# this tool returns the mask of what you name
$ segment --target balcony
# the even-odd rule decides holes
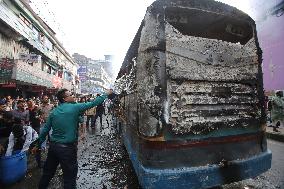
[[[9,80],[14,80],[30,85],[36,85],[45,87],[50,88],[65,88],[71,91],[72,87],[72,82],[67,81],[54,75],[47,73],[39,69],[35,66],[32,66],[25,62],[21,60],[5,59],[1,59],[0,63],[1,67],[1,69],[0,80],[11,81]]]
[[[35,26],[30,27],[28,26],[21,20],[19,18],[11,9],[7,7],[0,1],[0,21],[5,24],[5,28],[7,25],[10,28],[6,29],[7,31],[12,30],[18,36],[14,37],[20,39],[19,35],[20,36],[29,44],[45,55],[47,57],[54,61],[56,61],[56,56],[55,52],[49,50],[44,44],[39,41],[39,36],[31,28]]]

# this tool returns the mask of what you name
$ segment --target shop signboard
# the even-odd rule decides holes
[[[16,83],[12,82],[7,83],[1,84],[0,83],[0,87],[3,88],[15,88],[16,87]]]
[[[30,86],[29,89],[33,92],[40,92],[44,91],[46,87],[33,85],[34,86]]]
[[[77,71],[77,75],[78,74],[81,81],[82,82],[86,81],[87,77],[86,74],[87,76],[87,66],[80,66]]]
[[[63,84],[62,82],[62,78],[55,76],[54,76],[52,80],[53,87],[57,88],[61,88]]]
[[[45,93],[52,94],[56,94],[59,89],[57,88],[47,88],[45,91]]]
[[[3,80],[10,80],[12,76],[14,64],[14,60],[13,59],[5,58],[1,58],[0,61],[0,79]]]
[[[46,92],[50,93],[54,93],[58,91],[58,89],[56,88],[50,88],[46,89]]]
[[[40,55],[34,54],[25,54],[21,53],[20,55],[19,53],[19,59],[23,61],[23,62],[30,63],[30,64],[33,63],[40,63],[41,57]]]
[[[85,76],[79,76],[81,82],[83,82],[87,80],[86,78],[88,77]]]

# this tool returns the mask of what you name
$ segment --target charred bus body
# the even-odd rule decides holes
[[[121,121],[123,125],[123,138],[141,185],[144,188],[207,188],[256,176],[268,170],[271,165],[271,152],[267,149],[265,131],[264,96],[263,92],[261,62],[262,58],[257,39],[255,23],[249,16],[233,7],[218,2],[207,0],[157,0],[148,8],[145,17],[128,51],[116,81],[116,90],[122,93],[121,104],[122,110]]]

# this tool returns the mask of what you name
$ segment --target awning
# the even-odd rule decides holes
[[[55,62],[51,60],[47,60],[49,61],[44,62],[53,68],[55,70],[59,70],[60,65],[59,65]]]

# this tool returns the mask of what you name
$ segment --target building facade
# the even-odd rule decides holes
[[[106,89],[110,88],[113,84],[113,80],[111,76],[111,73],[106,70],[106,66],[103,62],[110,62],[108,61],[98,60],[94,60],[83,55],[81,55],[77,53],[73,54],[73,56],[76,63],[79,65],[78,74],[80,78],[81,82],[81,89],[82,93],[87,94],[92,94],[101,93]]]
[[[23,0],[0,0],[0,79],[1,95],[14,95],[33,96],[45,94],[54,93],[61,88],[66,88],[74,92],[80,92],[80,82],[77,73],[78,66],[74,61],[55,36],[55,32],[34,12],[27,1]]]

